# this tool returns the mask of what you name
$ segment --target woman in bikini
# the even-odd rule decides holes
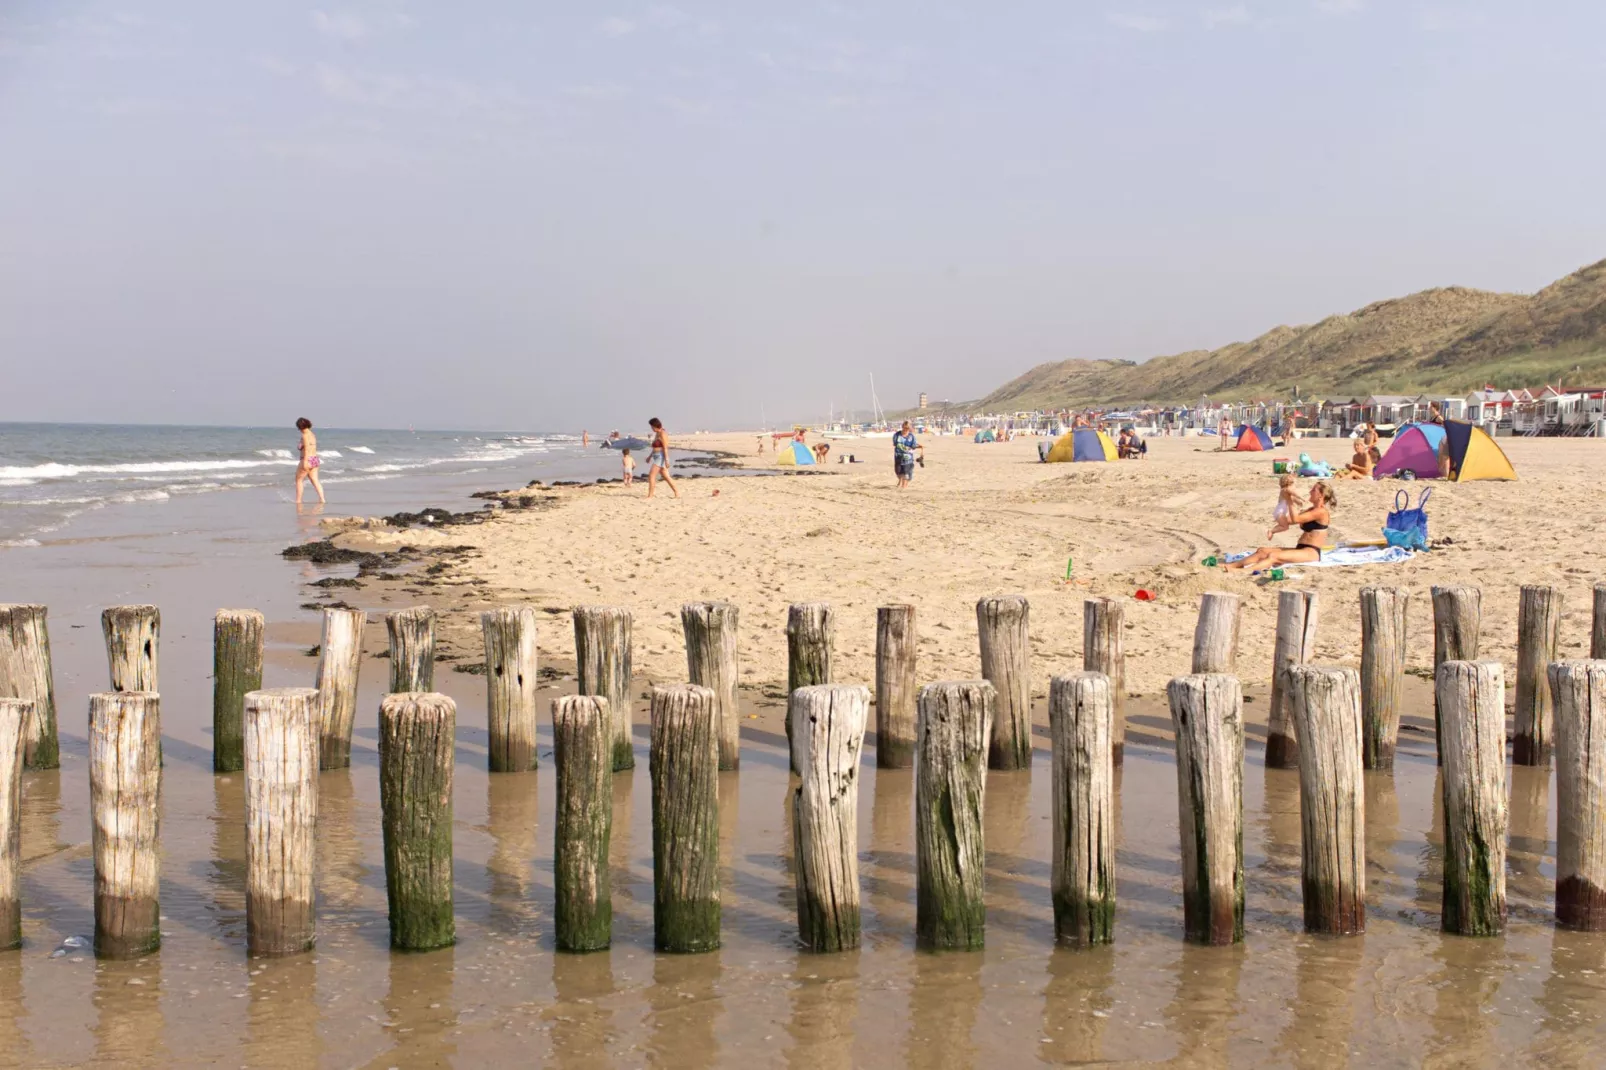
[[[1313,485],[1309,498],[1310,508],[1294,515],[1292,519],[1302,530],[1296,546],[1289,548],[1270,546],[1260,548],[1244,560],[1227,564],[1228,569],[1261,569],[1290,564],[1309,563],[1321,560],[1327,539],[1331,520],[1331,513],[1338,503],[1330,485],[1324,481]]]
[[[656,417],[649,419],[649,425],[652,431],[647,482],[647,497],[653,497],[656,482],[660,477],[675,497],[679,498],[678,491],[669,474],[669,449],[666,433],[660,420]]]
[[[325,503],[325,496],[321,486],[318,471],[321,465],[321,459],[318,454],[317,441],[312,429],[312,422],[303,416],[296,421],[296,426],[300,434],[299,450],[300,458],[295,476],[295,502],[299,507],[302,503],[304,482],[310,480],[321,504]]]

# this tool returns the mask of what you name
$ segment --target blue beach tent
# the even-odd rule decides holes
[[[816,464],[815,456],[810,447],[802,442],[792,441],[779,448],[776,464],[782,466],[812,466]]]

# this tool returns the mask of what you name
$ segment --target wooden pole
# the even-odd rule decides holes
[[[795,883],[800,940],[807,950],[819,952],[843,951],[860,946],[860,892],[857,855],[858,766],[868,720],[869,692],[864,686],[818,685],[797,689],[789,697],[789,713],[801,768],[801,782],[792,797]]]
[[[0,608],[0,697],[12,697],[30,700],[33,704],[30,724],[24,725],[24,763],[28,769],[49,769],[59,767],[58,731],[47,620],[47,607],[35,604],[2,604]]]
[[[922,687],[918,699],[919,721],[916,756],[916,813],[917,947],[927,950],[976,950],[984,946],[986,909],[983,895],[984,845],[983,822],[986,776],[984,758],[991,735],[996,689],[987,681],[940,682]]]
[[[1113,724],[1114,689],[1109,678],[1098,671],[1053,677],[1051,681],[1049,711],[1052,756],[1052,889],[1056,940],[1063,945],[1084,947],[1113,942],[1114,935],[1115,897]]]
[[[36,723],[33,699],[0,697],[0,952],[21,947],[21,789],[26,739],[30,725]]]
[[[1302,832],[1302,885],[1306,931],[1319,933],[1354,934],[1365,930],[1366,882],[1364,784],[1361,768],[1362,727],[1359,673],[1350,668],[1328,668],[1299,664],[1284,670],[1286,693],[1298,733]]]
[[[1360,679],[1363,726],[1363,768],[1377,770],[1393,769],[1400,719],[1402,686],[1406,659],[1409,592],[1400,588],[1366,587],[1360,590],[1362,645]]]
[[[1556,912],[1558,924],[1568,928],[1597,932],[1606,931],[1606,660],[1557,662],[1549,667],[1549,681],[1555,704],[1557,787]]]
[[[1593,589],[1593,605],[1590,655],[1590,659],[1606,659],[1606,583],[1597,583]]]
[[[890,605],[877,608],[875,688],[877,767],[889,769],[911,768],[914,762],[917,688],[917,653],[916,608],[912,605]]]
[[[1221,945],[1243,940],[1244,878],[1242,847],[1243,732],[1241,687],[1236,677],[1223,674],[1197,674],[1173,679],[1168,686],[1168,698],[1175,730],[1185,933],[1190,942]]]
[[[1300,764],[1297,726],[1289,708],[1286,673],[1290,666],[1308,662],[1314,652],[1318,605],[1317,592],[1308,590],[1282,590],[1279,595],[1265,762],[1269,768],[1297,768]]]
[[[127,605],[107,608],[102,615],[103,633],[107,647],[111,691],[116,692],[158,692],[158,672],[160,628],[160,611],[155,605]]]
[[[738,770],[740,762],[740,713],[737,696],[738,678],[738,637],[739,611],[736,605],[726,602],[700,602],[683,605],[681,614],[688,666],[688,678],[691,683],[709,688],[715,694],[717,723],[719,731],[719,769],[723,771]]]
[[[435,612],[431,607],[414,607],[390,612],[386,617],[389,640],[391,693],[430,693],[433,689],[434,641]]]
[[[94,910],[95,920],[94,947],[97,958],[132,959],[156,950],[160,944],[158,892],[160,877],[159,825],[161,774],[160,749],[161,727],[158,695],[147,692],[111,692],[90,695],[89,754],[90,799],[95,880]]]
[[[834,640],[834,611],[829,603],[803,603],[790,605],[786,629],[788,644],[788,693],[802,687],[832,683],[831,665]],[[785,724],[788,742],[790,770],[794,775],[800,772],[796,751],[792,744],[792,725],[789,717]]]
[[[1202,596],[1194,638],[1192,661],[1192,673],[1197,674],[1229,674],[1235,672],[1241,614],[1241,602],[1237,595],[1220,592],[1209,592]]]
[[[246,912],[248,952],[253,955],[284,955],[310,950],[316,934],[314,907],[315,833],[318,808],[318,781],[314,742],[318,721],[319,692],[309,687],[256,691],[245,696],[246,854]]]
[[[1506,895],[1507,814],[1504,720],[1504,668],[1499,662],[1447,660],[1438,668],[1435,693],[1441,713],[1441,747],[1445,843],[1442,930],[1463,935],[1496,935],[1503,931],[1507,914]]]
[[[531,606],[516,606],[491,609],[481,614],[487,687],[488,767],[491,772],[518,772],[537,768],[537,611]]]
[[[557,949],[568,952],[589,952],[607,949],[611,942],[611,882],[609,856],[613,813],[613,727],[606,699],[598,696],[565,696],[552,700],[553,758],[556,774],[556,806],[554,860],[554,924]]]
[[[379,713],[380,796],[391,947],[402,950],[429,950],[454,944],[452,798],[456,710],[454,700],[437,693],[392,693],[383,699]]]
[[[579,694],[605,698],[612,726],[612,770],[616,772],[634,768],[631,680],[632,676],[632,613],[628,608],[609,606],[579,606],[573,610]]]
[[[1481,589],[1467,586],[1434,586],[1431,590],[1434,615],[1434,667],[1436,680],[1439,667],[1446,661],[1457,660],[1473,661],[1478,657],[1479,632],[1481,627]],[[1438,686],[1435,690],[1435,730],[1439,765],[1443,764],[1442,722]]]
[[[243,703],[245,693],[262,689],[265,620],[261,613],[253,610],[224,610],[217,611],[214,622],[213,702],[214,773],[236,773],[244,768]]]
[[[365,611],[357,609],[324,609],[321,648],[316,680],[319,699],[318,731],[321,769],[349,768],[361,661],[361,640],[366,621]]]
[[[651,734],[650,755],[653,825],[655,946],[659,951],[680,953],[712,951],[720,946],[720,906],[718,820],[718,733],[715,695],[706,687],[686,684],[653,688],[650,701]]]
[[[1562,592],[1553,586],[1523,585],[1519,591],[1517,674],[1514,717],[1513,764],[1537,766],[1550,764],[1553,738],[1551,693],[1547,673],[1548,665],[1557,660],[1563,604]]]
[[[993,685],[996,694],[988,752],[988,768],[998,770],[1030,769],[1032,757],[1031,693],[1029,659],[1029,603],[1024,596],[996,596],[980,599],[976,607],[980,645],[982,678]]]
[[[1110,733],[1113,765],[1120,768],[1124,761],[1126,681],[1124,655],[1124,600],[1103,597],[1084,600],[1083,671],[1103,674],[1108,678],[1113,715]]]

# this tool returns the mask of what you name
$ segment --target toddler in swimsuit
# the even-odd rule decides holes
[[[633,475],[636,464],[628,448],[621,451],[622,457],[622,463],[623,481],[624,485],[629,486],[633,484]]]
[[[1274,512],[1274,527],[1268,532],[1268,537],[1287,530],[1292,526],[1292,517],[1300,511],[1301,505],[1295,486],[1296,476],[1288,472],[1279,478],[1279,496]]]

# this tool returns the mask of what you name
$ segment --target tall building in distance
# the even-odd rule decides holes
[[[918,409],[923,411],[928,408],[928,397],[925,392],[921,392],[918,396]]]

